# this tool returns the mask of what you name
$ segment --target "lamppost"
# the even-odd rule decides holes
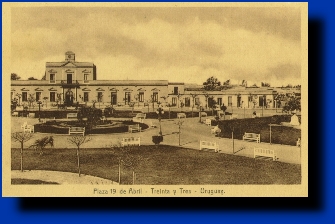
[[[201,123],[202,122],[201,119],[202,106],[199,104],[199,122]]]
[[[161,117],[164,113],[164,111],[162,107],[161,108],[161,104],[159,104],[158,109],[156,111],[157,115],[158,113],[158,117],[160,128],[159,135],[162,136],[161,123]]]
[[[39,107],[39,122],[41,122],[40,117],[40,107],[42,103],[39,99],[39,101],[37,103]]]

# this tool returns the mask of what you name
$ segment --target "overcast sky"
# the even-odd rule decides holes
[[[267,82],[274,86],[301,84],[301,27],[300,8],[222,8],[134,8],[127,8],[43,7],[12,8],[11,15],[11,54],[12,72],[16,73],[24,79],[32,76],[39,79],[44,75],[46,62],[57,62],[65,60],[65,51],[73,51],[76,55],[76,61],[87,62],[93,62],[97,67],[97,76],[99,80],[142,79],[168,80],[172,82],[181,82],[202,84],[209,76],[215,76],[222,82],[228,79],[238,81],[247,80],[249,85],[263,81]]]

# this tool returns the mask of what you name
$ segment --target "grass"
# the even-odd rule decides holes
[[[291,116],[284,115],[280,116],[276,115],[272,117],[251,118],[243,119],[229,120],[219,121],[219,126],[221,129],[220,137],[227,138],[231,138],[233,127],[234,129],[234,139],[242,139],[245,132],[252,133],[256,133],[261,134],[261,142],[270,142],[270,131],[269,124],[279,124],[282,122],[289,122],[291,117]],[[271,132],[271,142],[275,144],[296,145],[297,138],[301,138],[301,130],[290,127],[282,126],[273,126]]]
[[[21,185],[23,184],[32,185],[51,184],[55,185],[59,184],[55,182],[50,182],[38,180],[26,179],[18,178],[14,178],[16,179],[11,179],[11,184],[14,185]]]
[[[145,146],[135,147],[130,149],[129,155],[134,156],[140,155],[144,159],[135,170],[136,174],[136,184],[155,185],[204,184],[301,184],[301,169],[300,165],[290,164],[279,162],[268,161],[225,154],[187,149],[171,146],[160,145],[157,149],[155,146]],[[51,170],[77,173],[77,168],[76,149],[46,149],[44,154],[41,156],[33,150],[25,149],[24,152],[23,169],[28,170]],[[80,153],[81,167],[82,174],[96,176],[114,181],[118,181],[118,158],[117,156],[121,149],[104,149],[81,149]],[[121,175],[121,184],[132,184],[132,168],[123,165]],[[11,157],[12,159],[11,170],[19,170],[20,166],[20,149],[12,149]]]

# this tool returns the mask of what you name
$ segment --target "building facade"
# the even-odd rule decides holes
[[[70,106],[80,104],[92,105],[97,103],[101,106],[105,107],[110,105],[117,106],[133,105],[141,107],[151,104],[161,104],[165,106],[192,108],[200,106],[204,108],[212,107],[213,105],[244,108],[257,108],[261,107],[272,108],[281,107],[275,99],[276,94],[284,94],[291,93],[300,94],[300,89],[290,89],[263,87],[247,87],[237,86],[229,89],[218,91],[206,91],[200,86],[189,86],[181,82],[168,82],[168,80],[97,80],[97,69],[93,62],[77,62],[75,59],[75,53],[69,51],[65,53],[65,60],[61,62],[46,62],[45,75],[42,80],[11,80],[11,101],[15,98],[18,100],[20,105],[24,105],[33,104],[41,101],[50,107],[62,104],[66,106]]]

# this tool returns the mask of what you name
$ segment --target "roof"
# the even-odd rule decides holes
[[[61,62],[46,62],[46,67],[62,67],[67,66],[65,65],[72,66],[69,64],[73,64],[73,66],[78,67],[91,67],[95,66],[94,63],[88,62],[78,62],[65,61]]]

